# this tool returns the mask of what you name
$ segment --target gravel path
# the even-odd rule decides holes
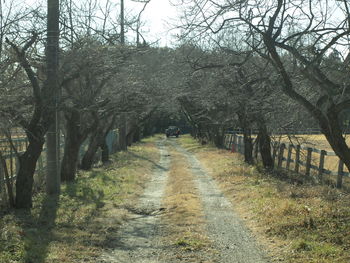
[[[176,259],[169,261],[169,255],[174,253],[174,246],[167,247],[163,244],[162,239],[164,232],[170,226],[163,226],[159,216],[165,211],[161,206],[167,182],[168,172],[170,165],[170,157],[166,145],[171,145],[188,160],[189,167],[193,174],[194,180],[199,193],[202,204],[207,225],[207,234],[212,241],[214,249],[219,253],[206,260],[198,262],[233,263],[266,263],[270,262],[256,243],[254,239],[237,215],[234,214],[231,203],[225,198],[217,186],[215,182],[202,166],[196,157],[182,147],[174,140],[169,139],[159,141],[157,145],[160,151],[161,158],[152,178],[148,183],[137,207],[128,208],[133,215],[131,219],[116,233],[117,239],[111,244],[112,250],[106,252],[98,263],[167,263],[184,262]]]
[[[167,149],[164,145],[164,141],[160,141],[157,145],[160,151],[161,157],[153,176],[146,186],[145,191],[141,198],[140,198],[138,207],[128,209],[133,213],[133,217],[124,225],[119,233],[117,233],[119,239],[112,245],[116,248],[104,254],[100,262],[107,262],[112,263],[116,262],[121,263],[146,263],[165,262],[160,259],[164,249],[160,241],[160,239],[162,226],[159,217],[163,210],[161,204],[167,180],[167,174],[169,167],[170,161]]]
[[[223,195],[210,175],[208,174],[194,155],[178,145],[175,141],[171,144],[180,152],[184,154],[187,158],[194,176],[196,184],[200,193],[204,209],[205,217],[207,221],[207,226],[209,237],[213,240],[214,246],[219,252],[220,263],[265,263],[270,262],[261,249],[257,245],[254,239],[237,215],[233,211],[231,204]]]

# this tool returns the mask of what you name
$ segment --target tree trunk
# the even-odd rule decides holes
[[[337,113],[331,109],[329,109],[327,114],[328,120],[328,125],[321,120],[319,120],[322,132],[325,136],[331,147],[338,157],[342,160],[346,167],[350,170],[350,150],[348,146],[342,133],[341,125],[340,124]],[[340,189],[342,186],[342,176],[340,176],[336,186]]]
[[[137,125],[135,128],[135,130],[133,136],[133,143],[138,142],[141,140],[141,134],[140,127]]]
[[[245,128],[244,130],[243,128],[244,146],[244,161],[249,164],[253,164],[254,163],[253,154],[253,144],[251,136],[251,129],[247,128]]]
[[[214,136],[214,143],[217,148],[222,149],[224,148],[224,128],[220,127],[219,127],[217,128],[216,128]]]
[[[23,208],[27,209],[32,207],[32,198],[33,182],[34,182],[33,178],[35,171],[37,161],[41,153],[43,148],[44,140],[40,140],[37,138],[43,138],[43,136],[38,136],[36,137],[28,134],[29,142],[27,150],[19,156],[19,169],[17,174],[16,185],[16,208]]]
[[[259,146],[262,159],[263,165],[265,169],[272,170],[274,166],[274,164],[271,153],[271,139],[267,131],[267,127],[263,121],[258,121],[259,132],[257,140],[257,142]]]
[[[108,133],[113,127],[115,123],[115,116],[113,116],[109,121],[107,116],[107,119],[104,123],[100,122],[100,126],[92,133],[89,144],[88,149],[84,155],[82,161],[81,165],[81,169],[86,170],[90,170],[92,167],[94,160],[95,155],[98,149],[98,148],[102,146],[102,151],[103,151],[107,151],[108,155],[104,152],[104,157],[106,162],[109,161],[109,151],[108,147],[106,143],[106,137]]]
[[[105,139],[104,139],[101,145],[100,146],[102,151],[101,156],[101,160],[103,164],[105,164],[109,162],[110,161],[109,158],[109,149]]]
[[[237,112],[238,117],[240,125],[242,129],[243,134],[244,146],[244,161],[249,164],[253,164],[254,163],[253,152],[253,142],[251,136],[251,134],[250,121],[248,121],[244,107],[245,106],[242,106],[241,111]]]
[[[82,144],[85,139],[86,139],[88,132],[82,134],[81,130],[80,115],[78,111],[73,109],[65,114],[66,120],[66,137],[64,150],[64,154],[61,165],[61,181],[74,181],[77,169],[79,156],[79,151]]]
[[[134,136],[134,130],[133,130],[129,132],[127,136],[127,145],[129,148],[132,144]]]
[[[65,143],[64,154],[61,165],[61,180],[64,182],[70,181],[74,181],[77,170],[78,163],[79,151],[81,145],[81,141],[73,141],[67,138]]]
[[[81,164],[81,169],[84,170],[89,170],[91,169],[94,162],[94,158],[97,151],[100,145],[101,140],[101,136],[99,130],[99,128],[96,132],[91,135],[90,140],[87,151],[85,153],[82,159]]]

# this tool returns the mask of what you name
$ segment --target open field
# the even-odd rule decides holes
[[[275,141],[279,141],[288,143],[299,144],[319,149],[327,150],[328,151],[332,151],[331,147],[327,141],[324,135],[320,134],[303,135],[297,134],[299,135],[289,135],[291,136],[285,135],[276,135],[272,136]],[[346,136],[346,141],[349,146],[350,144],[350,136],[348,133]]]

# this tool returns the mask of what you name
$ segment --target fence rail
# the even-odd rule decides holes
[[[306,176],[310,176],[311,170],[316,170],[318,175],[321,176],[324,174],[335,176],[337,176],[337,184],[341,185],[343,176],[350,176],[349,172],[344,171],[344,164],[333,151],[329,151],[300,145],[296,145],[288,143],[278,143],[276,142],[271,145],[272,149],[272,157],[278,168],[284,168],[288,170],[293,170],[294,172],[301,173],[301,166],[305,167],[304,172]],[[244,143],[243,136],[235,134],[226,134],[224,144],[226,148],[234,152],[238,152],[244,155]],[[338,163],[336,171],[328,169],[325,167],[327,155],[331,158],[332,163]],[[254,142],[254,149],[255,157],[258,157],[258,144]],[[313,153],[317,153],[319,157],[315,159]],[[295,164],[293,169],[290,164]],[[312,163],[313,159],[317,165]],[[287,155],[284,155],[286,151]],[[284,161],[286,165],[283,165]]]

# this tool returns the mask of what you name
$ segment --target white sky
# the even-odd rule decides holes
[[[175,34],[176,30],[168,31],[174,26],[170,26],[176,21],[177,13],[177,8],[170,4],[169,0],[151,0],[142,14],[141,19],[144,23],[144,25],[141,30],[144,34],[147,41],[154,41],[160,39],[160,46],[170,45],[172,41],[171,36]],[[137,14],[144,4],[137,4],[133,3],[129,0],[126,0],[125,7],[128,11],[131,8],[135,8]]]
[[[143,25],[141,28],[141,32],[145,38],[147,42],[154,42],[159,40],[158,44],[161,46],[170,45],[175,39],[171,39],[171,35],[176,33],[174,31],[168,32],[171,27],[170,24],[176,21],[177,12],[177,8],[170,4],[169,0],[151,0],[142,14],[141,19]],[[142,8],[144,4],[140,3],[136,3],[131,0],[124,0],[124,4],[126,12],[126,17],[129,12],[131,15],[136,16]],[[40,3],[46,3],[46,0],[21,0],[21,5],[36,6]],[[130,36],[126,36],[132,40],[135,38],[135,32]],[[74,0],[76,4],[80,2],[80,3],[84,3],[84,0]],[[112,0],[112,2],[119,4],[121,0]],[[103,3],[107,0],[98,0],[103,7]],[[119,7],[116,11],[116,15],[120,13]]]

